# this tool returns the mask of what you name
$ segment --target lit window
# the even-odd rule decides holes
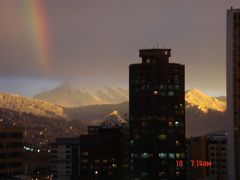
[[[82,154],[86,156],[88,155],[88,152],[83,152]]]
[[[174,153],[169,153],[169,158],[174,159],[175,157]]]
[[[154,90],[156,91],[153,91],[153,95],[158,95],[158,91]]]
[[[180,141],[176,140],[176,144],[177,146],[180,145]]]
[[[179,159],[180,157],[180,153],[176,153],[176,158]]]
[[[141,157],[142,155],[142,158],[147,159],[149,158],[149,154],[145,152],[146,153],[142,153]]]
[[[160,178],[161,177],[165,175],[165,173],[166,172],[162,171],[160,172],[159,173]]]
[[[89,161],[87,159],[83,159],[83,161],[81,162],[87,163]]]
[[[159,153],[158,155],[161,159],[165,159],[167,156],[167,154],[165,153]]]
[[[169,91],[168,94],[168,96],[173,96],[174,94],[174,92],[173,91]]]
[[[159,87],[159,89],[163,90],[167,88],[166,87],[164,84],[161,84]]]
[[[175,126],[178,127],[180,123],[177,121],[175,121]]]
[[[133,145],[134,141],[135,140],[131,140],[130,143],[130,145]]]
[[[159,134],[158,137],[160,140],[166,140],[167,139],[167,135],[165,134]]]
[[[180,89],[179,85],[175,85],[175,89],[178,89],[176,90]]]

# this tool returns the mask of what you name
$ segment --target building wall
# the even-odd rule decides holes
[[[129,131],[130,137],[130,167],[132,179],[154,179],[161,178],[176,179],[180,178],[185,179],[185,174],[184,167],[176,167],[176,160],[185,160],[185,108],[184,93],[185,89],[184,82],[184,66],[179,64],[169,63],[169,58],[171,55],[171,49],[145,49],[139,51],[140,56],[142,59],[142,63],[130,65],[130,76],[129,80],[130,90],[130,116],[129,121],[130,127]]]
[[[23,129],[19,127],[6,127],[0,126],[0,178],[6,177],[10,177],[15,175],[19,175],[23,174]]]
[[[71,141],[66,144],[62,143],[57,143],[52,145],[51,151],[52,153],[52,172],[54,176],[54,178],[59,179],[72,179],[72,175],[73,168],[72,170],[73,154],[71,140],[70,138],[69,141]],[[78,167],[79,169],[79,166]]]
[[[239,78],[240,78],[240,45],[240,9],[228,9],[227,12],[227,59],[226,63],[227,69],[227,108],[228,130],[228,171],[229,179],[233,180],[240,179],[240,139],[240,109],[239,110],[240,102],[240,98],[239,94],[240,84]]]
[[[186,151],[187,157],[187,178],[188,180],[197,179],[203,179],[207,177],[207,170],[206,168],[198,167],[191,167],[191,160],[207,160],[207,138],[205,137],[195,137],[187,140],[187,146],[186,144],[187,149],[187,153]]]
[[[226,134],[224,133],[217,133],[213,134],[209,134],[205,136],[200,137],[196,137],[187,139],[186,148],[187,162],[189,162],[188,166],[187,167],[187,180],[199,179],[206,180],[227,180],[227,147]],[[207,167],[192,167],[190,163],[191,160],[200,160],[204,161],[211,162],[211,166]]]
[[[226,152],[227,147],[226,142],[227,141],[223,142],[219,141],[221,142],[209,142],[208,149],[208,154],[209,160],[213,163],[213,167],[209,168],[209,177],[216,178],[220,180],[227,180],[227,156]]]
[[[127,179],[128,169],[128,152],[127,145],[128,139],[126,139],[126,135],[124,129],[118,127],[114,128],[104,128],[100,127],[89,127],[89,135],[82,135],[77,138],[60,138],[52,145],[53,165],[53,174],[56,179],[69,179],[73,180],[77,179],[88,180],[96,179],[101,180],[120,180]]]

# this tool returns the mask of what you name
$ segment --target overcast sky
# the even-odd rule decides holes
[[[64,80],[79,79],[79,81],[97,81],[103,84],[111,82],[128,83],[128,64],[140,62],[137,51],[141,48],[151,48],[157,44],[159,48],[172,48],[172,56],[170,61],[185,64],[186,72],[186,89],[197,88],[211,95],[225,95],[225,79],[226,30],[226,10],[232,6],[236,8],[240,7],[240,2],[231,0],[117,0],[43,0],[39,1],[39,5],[31,5],[33,0],[0,0],[0,91],[19,93],[23,95],[32,95],[44,89],[52,88]],[[47,38],[42,46],[39,39],[34,39],[32,32],[38,34],[39,30],[33,27],[35,23],[48,32],[39,37]],[[46,49],[48,53],[48,58],[40,57]],[[37,12],[38,6],[42,7],[42,12]]]

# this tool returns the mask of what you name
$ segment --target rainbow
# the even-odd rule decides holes
[[[38,62],[45,74],[49,74],[51,72],[51,68],[50,47],[50,39],[48,33],[48,25],[47,23],[43,6],[43,1],[41,0],[25,0],[26,5],[27,9],[27,13],[28,21],[30,21],[29,26],[30,33],[32,38],[33,46],[35,55]]]

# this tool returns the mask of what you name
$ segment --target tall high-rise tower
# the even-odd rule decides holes
[[[185,162],[185,102],[184,97],[185,93],[184,78],[184,65],[172,63],[169,63],[169,58],[171,55],[171,49],[141,49],[139,55],[142,59],[142,64],[130,64],[130,114],[129,118],[130,132],[130,169],[132,179],[185,179],[184,160]]]
[[[240,9],[234,9],[230,8],[232,9],[227,10],[227,109],[228,131],[228,172],[229,180],[236,180],[240,179]]]

